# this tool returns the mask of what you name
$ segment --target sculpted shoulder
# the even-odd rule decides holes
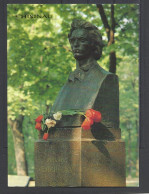
[[[112,73],[107,71],[101,67],[97,62],[95,65],[94,72],[94,74],[95,78],[99,78],[100,80],[103,79],[103,80],[108,77],[111,76],[109,77],[113,76],[112,77],[116,75]]]
[[[106,69],[103,69],[97,62],[96,67],[97,73],[98,73],[102,74],[106,76],[110,74],[114,74],[110,72],[105,70]]]

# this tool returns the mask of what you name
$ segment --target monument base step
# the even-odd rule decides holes
[[[122,140],[108,141],[89,139],[85,138],[80,140],[70,139],[62,139],[56,138],[54,139],[48,139],[47,141],[41,140],[35,141],[35,186],[40,186],[63,187],[126,187],[125,166],[125,144]]]

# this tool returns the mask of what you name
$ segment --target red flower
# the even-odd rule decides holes
[[[100,122],[101,120],[101,113],[98,111],[92,110],[94,109],[90,109],[88,110],[87,110],[85,115],[90,118],[95,122]]]
[[[87,116],[81,126],[84,130],[89,130],[90,129],[92,124],[93,124],[93,120],[90,118],[88,117]]]
[[[35,126],[35,129],[40,130],[38,131],[42,130],[42,128],[41,123],[39,123],[37,122]]]
[[[47,140],[49,135],[48,133],[44,133],[43,138],[45,140]]]
[[[91,109],[89,109],[86,111],[86,115],[85,113],[86,117],[92,118],[90,119],[94,120],[95,110]]]
[[[101,120],[101,113],[97,111],[96,112],[94,122],[100,122]]]
[[[43,115],[40,115],[34,120],[39,123],[42,121],[43,117]]]

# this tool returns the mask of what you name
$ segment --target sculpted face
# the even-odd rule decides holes
[[[70,42],[73,54],[75,59],[80,60],[87,58],[89,58],[91,55],[92,47],[91,49],[90,43],[88,38],[87,33],[84,29],[77,29],[73,31],[71,36],[69,40],[70,40]]]

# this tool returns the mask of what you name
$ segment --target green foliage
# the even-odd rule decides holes
[[[138,82],[139,84],[138,70],[139,68],[137,59],[132,59],[129,57],[125,57],[122,59],[124,59],[120,64],[118,69],[118,73],[122,76],[119,77],[120,81],[120,113],[121,117],[120,117],[122,132],[122,137],[125,141],[126,145],[126,153],[127,175],[129,175],[130,174],[130,170],[131,168],[131,175],[135,177],[138,172],[136,172],[136,168],[138,157],[138,141],[139,121],[139,99]]]
[[[37,137],[37,132],[34,128],[34,119],[40,114],[45,112],[46,106],[53,103],[60,89],[67,79],[68,75],[75,67],[75,61],[72,55],[71,50],[67,36],[68,35],[71,23],[74,18],[81,18],[93,23],[98,27],[101,32],[105,46],[103,50],[103,54],[98,63],[108,71],[109,65],[109,52],[115,49],[117,60],[117,73],[119,77],[120,85],[120,118],[122,133],[122,138],[126,141],[127,163],[127,175],[136,176],[136,162],[138,158],[138,103],[138,49],[139,39],[138,30],[139,26],[138,23],[139,7],[135,4],[115,4],[115,11],[116,28],[115,35],[115,44],[111,45],[107,47],[107,36],[95,4],[86,5],[86,4],[27,4],[7,4],[8,44],[8,117],[14,120],[19,114],[24,115],[23,130],[25,143],[25,147],[28,166],[28,171],[30,176],[34,177],[34,150],[34,142]],[[15,166],[15,161],[13,143],[10,129],[8,127],[8,173],[16,173]],[[26,14],[33,15],[37,14],[41,15],[45,14],[50,16],[50,18],[27,18],[15,17]],[[110,23],[110,4],[103,4],[109,23]],[[131,162],[131,171],[130,169]]]

